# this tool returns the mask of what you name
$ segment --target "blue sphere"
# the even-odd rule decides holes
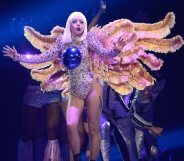
[[[65,50],[64,51],[62,55],[62,61],[66,68],[70,70],[73,69],[74,69],[80,65],[81,61],[81,53],[79,49],[80,48],[78,48],[74,46],[73,46],[71,47],[70,47]]]

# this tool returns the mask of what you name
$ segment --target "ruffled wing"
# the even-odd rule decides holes
[[[150,23],[152,24],[144,23],[136,23],[129,21],[131,20],[125,19],[119,19],[112,22],[111,22],[103,27],[103,28],[105,31],[109,30],[111,35],[112,34],[114,35],[119,33],[117,32],[122,32],[119,30],[125,29],[129,30],[129,25],[126,24],[132,24],[132,25],[134,29],[133,30],[135,31],[138,38],[163,38],[170,34],[172,28],[174,27],[175,23],[175,15],[173,12],[169,12],[162,21],[160,21],[156,23]]]
[[[24,29],[24,35],[29,42],[37,49],[38,49],[42,52],[44,52],[48,50],[51,46],[53,46],[56,40],[59,36],[63,35],[64,31],[64,28],[59,26],[54,27],[51,31],[50,34],[51,35],[43,35],[41,34],[33,28],[29,26],[25,26]]]
[[[24,35],[26,38],[34,47],[42,52],[45,52],[51,48],[55,43],[58,37],[62,35],[64,31],[64,28],[59,26],[54,27],[51,31],[50,33],[52,34],[48,35],[43,35],[41,34],[33,28],[29,26],[25,26],[24,29]],[[28,69],[32,69],[37,70],[45,68],[48,68],[53,65],[53,62],[51,60],[50,62],[40,63],[35,64],[31,63],[28,63],[20,62],[22,66],[23,66]]]
[[[113,51],[114,47],[114,43],[121,37],[123,37],[126,43],[122,50],[119,54],[112,58],[106,59],[102,59],[99,55],[98,50],[92,52],[96,52],[93,57],[93,70],[96,76],[100,79],[107,82],[114,90],[123,95],[125,95],[131,92],[133,88],[140,90],[142,90],[146,87],[154,84],[155,79],[151,76],[144,66],[145,65],[152,70],[159,70],[164,62],[152,53],[146,53],[150,51],[162,53],[174,52],[180,48],[184,44],[182,37],[178,35],[178,36],[168,39],[164,38],[170,33],[170,29],[174,26],[175,22],[175,16],[172,12],[167,14],[164,20],[156,23],[151,24],[141,23],[134,23],[129,20],[125,19],[120,19],[112,22],[108,24],[101,28],[97,27],[92,28],[89,33],[90,37],[88,41],[91,43],[99,41],[99,39],[103,47]],[[98,49],[98,43],[96,47]],[[95,47],[92,48],[95,49]]]
[[[44,91],[63,90],[64,95],[68,92],[68,88],[69,80],[65,78],[68,78],[68,73],[67,69],[63,66],[61,65],[60,60],[54,60],[56,61],[51,61],[43,63],[36,63],[36,64],[20,62],[20,64],[26,68],[31,70],[31,75],[34,80],[41,82],[41,89]],[[25,26],[24,31],[24,35],[31,44],[42,52],[44,52],[48,50],[54,45],[55,45],[57,38],[63,35],[64,29],[64,28],[57,26],[53,28],[50,35],[43,35],[41,34],[33,28],[29,26]]]

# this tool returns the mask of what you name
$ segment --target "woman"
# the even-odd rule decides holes
[[[117,42],[114,45],[114,50],[111,51],[103,48],[100,42],[96,42],[99,44],[99,48],[94,48],[94,46],[90,44],[90,35],[86,40],[87,32],[87,22],[85,17],[82,13],[78,12],[73,12],[69,17],[67,21],[63,37],[59,37],[56,42],[56,45],[47,52],[43,54],[39,55],[34,55],[29,56],[18,54],[15,48],[11,48],[8,46],[4,47],[5,56],[8,56],[15,60],[23,62],[35,63],[39,63],[57,59],[59,58],[62,52],[69,47],[74,46],[78,47],[82,55],[81,64],[77,68],[69,70],[70,85],[69,108],[68,106],[66,118],[68,128],[70,145],[74,156],[74,161],[80,160],[80,139],[78,131],[78,128],[80,117],[85,105],[87,109],[88,122],[90,141],[90,161],[97,159],[100,147],[99,122],[101,112],[102,92],[102,88],[99,80],[95,78],[93,73],[91,69],[91,57],[97,49],[101,57],[108,58],[116,56],[122,49],[124,44],[123,38],[119,38]]]

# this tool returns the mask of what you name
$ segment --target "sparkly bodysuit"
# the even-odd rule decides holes
[[[58,38],[54,47],[53,47],[48,51],[46,53],[34,55],[28,55],[30,56],[25,55],[17,54],[15,58],[17,61],[31,63],[40,63],[50,61],[58,58],[60,59],[62,51],[71,46],[75,46],[78,47],[82,55],[82,57],[81,64],[76,68],[68,71],[69,75],[70,83],[70,93],[80,98],[84,99],[86,98],[90,88],[90,86],[94,78],[94,75],[92,70],[91,69],[91,65],[92,61],[91,57],[92,53],[100,54],[99,55],[99,57],[104,58],[108,58],[116,56],[117,54],[114,50],[109,50],[103,47],[98,38],[97,35],[92,34],[88,34],[85,40],[80,42],[64,43],[63,44],[62,37]]]
[[[65,46],[66,48],[70,46],[77,46],[81,52],[82,58],[80,65],[77,68],[70,70],[69,69],[70,86],[70,90],[71,94],[72,94],[78,97],[85,99],[88,93],[90,88],[90,84],[92,83],[93,79],[94,76],[92,71],[91,70],[91,56],[86,45],[82,42],[78,43],[72,43],[68,45]]]

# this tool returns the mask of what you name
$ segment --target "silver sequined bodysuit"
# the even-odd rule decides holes
[[[66,45],[64,45],[64,49],[71,46],[75,46],[79,48],[80,52],[81,52],[82,58],[80,65],[77,68],[70,70],[69,69],[70,87],[70,93],[78,97],[85,99],[89,91],[91,83],[92,83],[93,79],[93,74],[90,68],[91,66],[91,57],[88,50],[87,46],[82,42],[78,43],[73,43]]]

